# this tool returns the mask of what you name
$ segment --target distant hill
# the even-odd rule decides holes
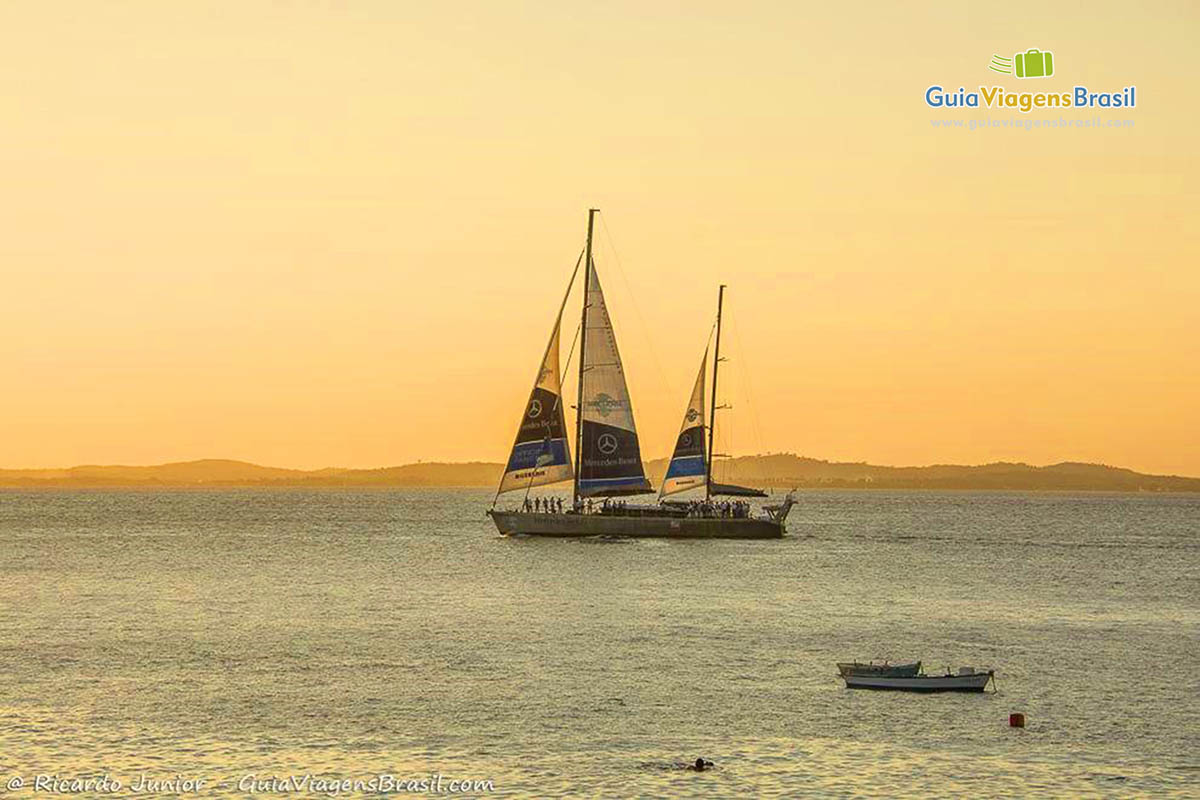
[[[1200,478],[1141,474],[1127,469],[1103,465],[1069,462],[1039,467],[1021,463],[1000,462],[978,466],[942,465],[919,467],[894,467],[846,462],[832,462],[786,454],[774,454],[722,460],[718,465],[717,476],[727,482],[786,488],[849,488],[1082,491],[1165,491],[1188,492],[1200,491]],[[652,476],[656,478],[665,470],[665,461],[649,463]]]
[[[13,488],[46,487],[148,488],[215,487],[404,487],[435,486],[444,487],[496,485],[502,465],[487,463],[422,463],[377,469],[327,468],[309,471],[269,467],[233,460],[208,459],[149,466],[105,466],[91,465],[60,469],[32,470],[0,470],[0,487]]]
[[[62,469],[32,470],[0,470],[0,485],[26,485],[30,482],[58,485],[126,485],[157,484],[179,486],[213,483],[265,482],[298,479],[311,474],[305,471],[266,467],[234,460],[208,459],[148,466],[85,465]]]
[[[819,460],[790,454],[772,454],[721,460],[716,475],[722,481],[762,487],[913,489],[1200,492],[1200,478],[1148,475],[1110,466],[1068,462],[1040,467],[1004,462],[975,466],[938,465],[923,467],[893,467]],[[453,463],[421,463],[377,469],[352,469],[330,468],[309,471],[276,468],[229,460],[204,460],[149,466],[88,466],[41,470],[0,470],[0,488],[25,488],[344,487],[495,487],[503,465],[485,462]],[[666,468],[665,458],[647,463],[648,476],[657,485]]]

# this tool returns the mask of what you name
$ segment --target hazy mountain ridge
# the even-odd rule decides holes
[[[1200,478],[1141,474],[1128,469],[1096,464],[1068,462],[1039,467],[1020,463],[1000,462],[975,466],[939,465],[919,467],[895,467],[846,462],[832,462],[789,454],[771,454],[720,460],[716,476],[722,481],[763,487],[999,490],[1200,492]],[[29,488],[380,487],[494,487],[502,470],[502,464],[485,462],[448,463],[430,462],[375,469],[326,468],[317,470],[284,469],[231,460],[214,459],[146,466],[86,465],[62,469],[0,470],[0,488]],[[648,477],[657,485],[666,468],[666,459],[657,459],[646,464]]]
[[[1142,474],[1128,469],[1098,464],[1067,462],[1038,467],[1022,463],[1001,462],[979,465],[935,465],[919,467],[898,467],[871,465],[859,462],[832,462],[786,454],[732,458],[719,463],[716,474],[724,481],[754,485],[785,487],[928,489],[1135,491],[1200,491],[1200,478]]]

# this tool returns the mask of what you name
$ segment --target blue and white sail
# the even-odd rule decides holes
[[[705,378],[708,353],[706,349],[689,403],[685,412],[679,435],[660,490],[661,497],[705,486],[708,474],[705,443],[705,419],[704,408]]]
[[[561,319],[561,312],[556,322],[529,399],[498,492],[499,493],[571,480],[574,476],[566,435],[559,364],[559,346]]]
[[[584,337],[584,356],[581,375],[581,451],[578,487],[579,495],[585,497],[613,496],[652,493],[653,489],[645,476],[629,393],[609,314],[594,264],[589,271]]]

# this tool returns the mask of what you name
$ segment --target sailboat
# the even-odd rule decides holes
[[[715,482],[712,477],[714,425],[704,423],[705,374],[709,358],[706,350],[656,505],[632,505],[618,498],[655,493],[644,471],[629,390],[600,280],[592,255],[595,209],[589,209],[585,247],[567,288],[568,297],[581,265],[584,273],[579,343],[579,368],[574,463],[567,440],[558,346],[566,297],[561,304],[493,504],[487,512],[501,533],[561,537],[604,536],[669,538],[777,538],[783,535],[786,518],[795,500],[790,494],[780,503],[756,512],[745,502],[713,502],[713,495],[763,497],[762,491]],[[528,506],[528,492],[533,488],[572,480],[572,502],[561,511]],[[719,287],[710,420],[717,413],[716,388],[720,358],[721,311],[725,287]],[[495,507],[501,495],[518,490],[526,492],[526,503],[515,511]],[[667,496],[703,487],[705,499],[686,502],[665,500]]]

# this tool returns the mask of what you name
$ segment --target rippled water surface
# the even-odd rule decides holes
[[[124,783],[180,776],[205,779],[202,796],[248,796],[245,780],[308,774],[326,779],[427,778],[492,780],[498,795],[950,796],[1198,796],[1200,781],[1200,497],[850,492],[802,494],[785,540],[760,542],[560,541],[498,537],[483,513],[489,492],[457,491],[0,492],[0,780],[107,775]],[[930,696],[847,691],[836,676],[834,661],[857,657],[922,658],[929,669],[967,665],[997,669],[999,694]],[[677,768],[701,754],[717,762],[714,771],[697,775]],[[1006,727],[1012,710],[1027,714],[1026,730]]]

